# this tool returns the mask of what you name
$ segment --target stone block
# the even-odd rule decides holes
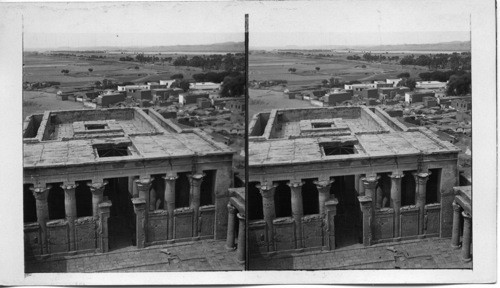
[[[174,239],[176,239],[189,238],[193,236],[193,211],[189,209],[186,209],[186,211],[178,212],[176,209],[174,216]]]
[[[39,226],[37,223],[34,223],[29,226],[25,226],[24,233],[24,245],[25,257],[27,258],[31,258],[35,256],[37,256],[41,254],[41,234]]]
[[[260,221],[255,223],[250,223],[248,229],[248,238],[247,242],[249,254],[261,254],[267,252],[267,244],[265,241],[266,230],[264,221]]]
[[[295,229],[294,222],[292,218],[281,218],[273,221],[274,231],[275,245],[276,251],[288,250],[295,249]]]
[[[155,211],[149,214],[149,218],[148,225],[146,233],[147,233],[147,238],[148,242],[154,242],[167,240],[168,216],[165,210],[158,210],[160,211]]]
[[[373,223],[373,236],[374,240],[380,240],[389,239],[394,237],[394,218],[393,209],[385,209],[376,212],[375,216],[375,220]]]
[[[201,221],[199,224],[201,228],[200,235],[201,236],[213,236],[214,234],[215,211],[215,209],[213,205],[209,205],[211,206],[204,206],[200,207],[200,215]]]
[[[426,205],[426,213],[427,217],[426,228],[426,234],[429,235],[434,235],[438,236],[440,231],[440,217],[441,211],[439,203],[438,205]]]
[[[96,224],[92,217],[84,217],[78,219],[75,222],[75,231],[76,235],[75,239],[76,243],[76,250],[83,251],[81,250],[97,249],[96,234]]]
[[[407,237],[414,236],[418,235],[418,216],[419,212],[417,208],[411,207],[413,208],[402,208],[401,211],[401,237]]]
[[[323,218],[319,215],[309,215],[302,218],[303,235],[304,243],[305,248],[318,247],[323,246],[323,224],[322,226]]]
[[[48,241],[48,250],[50,254],[57,253],[67,252],[69,249],[69,234],[68,227],[67,223],[63,220],[58,220],[47,223]]]

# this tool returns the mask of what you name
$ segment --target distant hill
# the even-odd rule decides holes
[[[278,47],[251,47],[252,50],[274,50],[278,49],[285,50],[318,50],[322,49],[337,50],[347,50],[380,51],[456,51],[461,52],[466,51],[470,51],[470,41],[454,41],[450,42],[433,43],[423,44],[406,44],[384,45],[371,45],[373,46],[365,45],[361,46],[352,45],[348,46],[344,45],[336,45],[314,46],[299,46],[293,45]]]
[[[137,46],[125,47],[107,46],[85,47],[73,48],[75,47],[60,47],[56,49],[52,49],[52,51],[78,51],[95,50],[118,51],[143,52],[192,52],[239,52],[243,53],[245,49],[244,42],[226,42],[222,43],[218,43],[202,45],[182,45],[160,46],[151,46],[143,47]]]

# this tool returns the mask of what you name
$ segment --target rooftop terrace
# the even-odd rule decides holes
[[[355,107],[339,107],[272,110],[267,113],[262,113],[255,115],[250,124],[249,133],[249,165],[274,165],[315,161],[323,161],[375,157],[382,157],[453,152],[458,153],[459,149],[450,143],[438,139],[436,135],[426,128],[420,127],[408,128],[396,119],[391,117],[380,108],[369,108],[365,106]]]
[[[213,141],[210,136],[198,129],[183,129],[151,109],[127,108],[119,109],[82,110],[68,111],[47,111],[43,114],[33,115],[27,118],[24,124],[23,134],[24,146],[24,168],[37,167],[60,166],[129,160],[136,160],[191,156],[196,155],[200,156],[207,155],[234,153],[230,148],[223,144]]]

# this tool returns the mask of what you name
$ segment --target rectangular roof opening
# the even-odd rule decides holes
[[[328,142],[326,143],[320,143],[320,147],[321,147],[325,156],[344,155],[356,154],[356,151],[353,144],[349,144],[336,142]]]
[[[312,122],[311,124],[313,128],[330,128],[332,127],[332,123],[322,122]]]
[[[93,145],[93,147],[96,151],[98,156],[102,158],[107,157],[116,157],[127,156],[132,155],[129,149],[130,143],[121,143],[119,144],[97,144]]]
[[[88,130],[101,130],[106,129],[107,125],[108,124],[85,124],[85,129]]]

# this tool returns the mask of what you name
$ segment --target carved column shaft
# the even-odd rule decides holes
[[[291,199],[292,215],[294,219],[294,222],[296,234],[296,248],[298,249],[303,248],[302,222],[303,212],[302,186],[303,183],[299,182],[291,183],[289,185],[291,189]]]
[[[36,200],[36,208],[37,220],[40,227],[41,233],[41,237],[42,255],[48,254],[47,235],[47,229],[46,224],[49,218],[48,211],[48,205],[47,200],[49,188],[45,187],[33,187],[35,188],[30,188]]]
[[[65,207],[66,219],[68,224],[69,230],[69,251],[76,251],[75,235],[76,237],[75,230],[75,221],[77,217],[75,191],[76,185],[74,184],[61,185],[65,192]]]
[[[193,219],[193,237],[197,238],[199,235],[201,228],[199,225],[200,221],[199,220],[199,214],[200,216],[199,210],[201,199],[200,188],[202,180],[204,176],[204,175],[199,173],[191,176],[191,195],[192,195],[190,203],[190,208],[193,209],[194,214]]]
[[[166,209],[168,214],[168,224],[167,239],[173,240],[174,222],[175,197],[175,182],[178,177],[172,173],[173,174],[168,174],[164,177],[165,181],[165,188],[164,197],[165,201],[164,204],[164,209]]]
[[[263,209],[264,219],[266,223],[266,240],[268,247],[268,252],[274,251],[274,234],[273,221],[276,217],[275,208],[274,198],[275,188],[277,187],[265,185],[257,185],[258,190],[259,189],[262,196],[263,205]]]
[[[238,212],[237,216],[239,220],[238,242],[237,252],[238,256],[238,260],[241,264],[245,262],[245,255],[246,251],[245,246],[246,242],[245,219],[245,215]]]
[[[459,205],[454,201],[452,204],[453,208],[453,216],[451,246],[457,250],[460,246],[460,223],[461,217],[462,207]]]
[[[462,241],[462,252],[461,250],[462,260],[465,262],[470,262],[472,258],[471,253],[472,231],[472,216],[464,211],[462,215],[464,218],[463,238]]]
[[[376,194],[375,190],[378,182],[379,177],[375,176],[368,176],[370,177],[365,177],[361,178],[362,183],[364,188],[364,195],[371,198],[373,202],[374,201],[375,201]]]
[[[234,250],[235,245],[234,241],[235,237],[236,212],[237,212],[235,207],[231,204],[230,203],[227,205],[228,213],[228,223],[227,232],[226,245],[225,245],[228,250]]]
[[[391,200],[392,206],[394,210],[394,237],[397,238],[401,237],[400,217],[401,199],[401,185],[403,173],[393,173],[390,175],[391,179]]]
[[[110,216],[110,208],[112,205],[111,201],[106,201],[99,204],[99,246],[100,252],[105,253],[109,251],[109,239],[108,220]]]
[[[324,181],[315,181],[314,183],[316,186],[318,190],[319,210],[319,214],[323,215],[323,217],[326,213],[326,209],[325,204],[330,198],[330,192],[331,184],[335,181],[333,180],[326,180]]]
[[[327,212],[326,214],[324,226],[325,228],[325,246],[326,246],[328,250],[334,250],[336,245],[335,232],[335,219],[337,208],[338,200],[335,198],[326,202],[326,208]]]
[[[146,244],[146,230],[145,232],[146,226],[146,200],[140,197],[138,198],[134,198],[133,197],[132,202],[134,206],[134,211],[136,215],[136,238],[137,248],[144,248]]]
[[[96,219],[99,215],[98,205],[103,201],[103,194],[105,186],[105,185],[109,184],[105,181],[103,182],[94,182],[87,185],[89,186],[92,193],[92,197],[93,215]]]
[[[426,195],[426,184],[428,180],[430,173],[416,173],[414,174],[416,185],[416,205],[419,210],[419,222],[418,226],[419,230],[419,235],[423,235],[425,233],[424,228],[425,213]]]
[[[372,198],[365,195],[366,196],[360,196],[358,197],[363,215],[363,242],[364,246],[369,246],[371,245],[372,237],[372,230],[371,232],[372,227],[373,215]]]

